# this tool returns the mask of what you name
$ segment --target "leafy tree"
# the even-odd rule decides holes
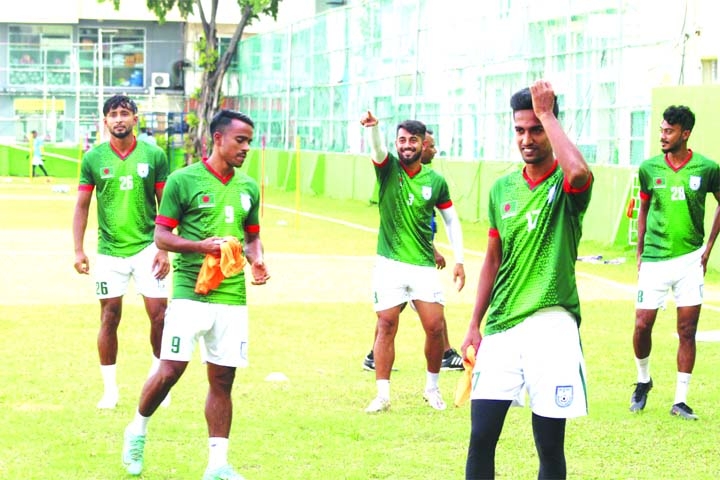
[[[262,15],[268,15],[277,18],[278,5],[281,0],[236,0],[241,16],[227,49],[219,56],[217,32],[217,11],[220,0],[210,0],[209,9],[206,0],[146,0],[147,8],[154,13],[160,22],[164,22],[167,13],[176,7],[183,19],[187,19],[197,9],[203,28],[203,35],[194,46],[198,52],[199,65],[202,69],[201,87],[192,94],[198,100],[198,109],[188,119],[190,144],[188,153],[196,159],[201,158],[202,138],[207,135],[210,121],[219,108],[222,98],[221,86],[229,65],[236,54],[238,44],[242,36],[244,28]],[[115,9],[119,9],[121,0],[112,0]],[[97,0],[101,3],[109,0]]]

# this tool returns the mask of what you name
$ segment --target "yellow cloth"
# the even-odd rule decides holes
[[[467,359],[463,358],[464,371],[457,385],[454,398],[454,405],[458,407],[462,406],[470,397],[472,386],[472,374],[475,363],[475,350],[473,346],[469,345],[466,351],[466,355]]]
[[[243,269],[246,262],[243,252],[242,245],[238,239],[232,236],[224,237],[225,241],[220,245],[221,253],[219,257],[212,254],[207,254],[202,265],[196,282],[195,291],[197,293],[205,295],[211,290],[217,288],[224,279],[239,274]]]

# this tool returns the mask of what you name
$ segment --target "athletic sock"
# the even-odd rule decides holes
[[[228,464],[227,456],[229,439],[220,437],[209,437],[209,451],[208,470],[213,470]]]
[[[677,375],[676,388],[674,404],[681,403],[686,403],[690,380],[692,374],[688,373],[678,372]]]
[[[426,371],[426,383],[425,390],[428,391],[433,390],[438,388],[439,373],[432,373],[428,371],[427,373]]]
[[[133,420],[128,427],[129,432],[135,435],[146,435],[147,431],[147,425],[151,417],[146,417],[142,415],[137,411]]]
[[[118,390],[116,377],[116,365],[114,364],[112,365],[102,365],[100,366],[104,387],[105,392],[110,392]]]
[[[390,399],[390,380],[381,379],[376,381],[378,396],[385,399]]]
[[[637,378],[638,383],[647,383],[650,381],[649,366],[649,356],[642,359],[637,358],[635,359],[638,373]]]

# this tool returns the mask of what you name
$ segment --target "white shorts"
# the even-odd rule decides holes
[[[374,267],[372,280],[374,311],[380,311],[385,310],[413,300],[418,300],[430,303],[438,303],[444,305],[444,299],[442,288],[437,269],[433,266],[418,266],[392,260],[384,257],[378,256]]]
[[[136,289],[139,294],[149,298],[168,298],[168,291],[165,279],[155,279],[155,273],[152,269],[155,256],[158,251],[155,243],[151,243],[140,252],[130,257],[124,258],[98,254],[96,264],[94,268],[94,274],[96,285],[96,295],[98,299],[116,298],[122,296],[126,293],[130,278],[134,278]]]
[[[585,367],[577,323],[573,315],[558,306],[540,310],[509,330],[483,337],[476,360],[473,376],[471,399],[511,400],[513,406],[524,406],[526,390],[532,411],[538,415],[551,418],[570,418],[588,415]]]
[[[675,301],[677,307],[701,305],[703,300],[704,273],[701,261],[704,247],[695,251],[669,260],[656,262],[641,262],[638,278],[638,289],[635,308],[654,310],[664,306],[670,289],[673,293]]]
[[[216,304],[184,299],[172,299],[166,311],[160,359],[190,362],[197,341],[202,336],[205,346],[205,353],[201,352],[204,361],[218,365],[233,367],[248,367],[248,310],[246,305],[236,305]]]

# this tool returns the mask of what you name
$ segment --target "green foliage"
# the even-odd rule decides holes
[[[219,57],[219,51],[215,48],[210,48],[205,37],[201,36],[194,45],[195,49],[198,54],[198,65],[207,72],[212,72],[216,70]]]

